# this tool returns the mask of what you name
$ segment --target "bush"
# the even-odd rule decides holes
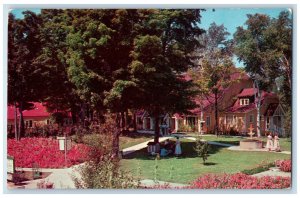
[[[196,140],[196,144],[195,142],[196,146],[195,145],[194,149],[199,157],[202,158],[203,162],[204,165],[206,160],[207,160],[208,156],[209,146],[207,142],[205,141],[201,141],[201,137],[198,137]]]
[[[269,170],[269,168],[273,167],[276,164],[272,163],[263,163],[254,168],[246,170],[240,171],[243,173],[248,175],[252,175],[255,174]]]
[[[237,174],[233,174],[213,175],[211,174],[202,176],[197,179],[188,187],[186,188],[197,189],[278,189],[289,188],[291,185],[291,179],[288,177],[279,177],[281,176],[273,177],[268,176],[260,177],[260,178],[240,173],[235,173]]]
[[[32,164],[37,164],[41,168],[61,168],[65,166],[64,152],[59,150],[58,140],[49,138],[22,138],[19,142],[14,139],[8,139],[8,155],[15,157],[15,163],[16,167],[28,168],[32,168]],[[67,151],[67,166],[69,167],[75,164],[79,164],[86,160],[89,152],[89,148],[82,144],[77,144],[72,146],[71,150]]]
[[[281,171],[287,172],[291,172],[292,166],[291,160],[277,160],[275,163],[276,166],[280,168]]]
[[[80,174],[80,178],[72,176],[75,183],[76,188],[85,189],[116,189],[137,188],[139,183],[132,178],[129,174],[121,170],[118,164],[118,162],[113,159],[108,155],[105,156],[102,156],[102,160],[98,162],[90,161],[86,163],[82,166],[77,169]]]

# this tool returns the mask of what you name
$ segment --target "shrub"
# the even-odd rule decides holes
[[[200,177],[190,184],[192,185],[186,188],[197,189],[278,189],[289,188],[291,185],[291,179],[288,177],[279,177],[281,176],[273,177],[268,176],[260,177],[260,178],[240,173],[235,173],[237,174],[233,174],[213,175],[211,174]]]
[[[291,160],[277,160],[276,162],[275,160],[275,165],[280,168],[281,171],[287,172],[291,172],[292,166]]]
[[[255,174],[269,170],[269,168],[274,166],[274,163],[264,163],[264,162],[260,164],[256,167],[251,169],[240,171],[243,173],[248,175],[252,175]]]
[[[194,149],[199,157],[202,158],[203,162],[204,165],[206,160],[207,160],[208,156],[209,146],[207,142],[205,141],[201,141],[201,138],[199,137],[197,137],[196,142],[196,147],[195,145]]]
[[[49,138],[22,138],[19,142],[14,139],[8,139],[8,155],[15,157],[15,163],[16,167],[28,168],[32,168],[32,164],[37,164],[41,168],[61,168],[65,166],[64,152],[59,150],[58,140]],[[68,167],[82,162],[86,160],[89,152],[89,148],[85,145],[81,144],[77,144],[72,146],[71,150],[67,152],[67,165]]]
[[[37,188],[40,189],[54,189],[54,183],[52,182],[47,181],[47,182],[44,180],[42,180],[37,183]]]
[[[111,155],[102,155],[97,157],[102,160],[91,160],[87,162],[83,165],[77,168],[80,175],[80,178],[73,175],[73,179],[75,183],[76,188],[85,189],[100,189],[105,188],[114,189],[137,188],[139,183],[139,182],[134,180],[132,176],[128,173],[120,169],[118,161],[111,157]]]

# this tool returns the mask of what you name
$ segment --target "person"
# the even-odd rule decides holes
[[[274,143],[273,147],[275,151],[280,152],[280,147],[278,133],[275,133],[274,139]]]
[[[182,154],[182,151],[179,138],[178,136],[176,142],[175,153],[173,154],[177,155],[177,156]]]
[[[270,132],[268,136],[267,135],[267,139],[266,148],[269,150],[267,151],[271,151],[272,147],[273,149],[273,145],[272,136]]]
[[[163,147],[160,152],[160,156],[163,157],[167,156],[169,153],[169,151],[165,148]]]

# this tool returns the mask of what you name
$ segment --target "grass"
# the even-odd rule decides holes
[[[209,145],[211,147],[206,165],[203,165],[202,161],[196,154],[193,149],[195,142],[188,140],[182,140],[181,144],[183,152],[182,156],[178,158],[173,156],[168,157],[157,160],[158,169],[157,170],[157,179],[163,181],[182,183],[188,183],[194,180],[198,177],[205,174],[212,173],[218,174],[225,173],[235,173],[254,168],[261,163],[271,163],[278,159],[289,159],[292,157],[286,154],[263,152],[252,152],[230,151],[227,148]],[[146,149],[144,149],[129,155],[120,161],[123,169],[131,172],[134,177],[139,177],[142,179],[154,179],[155,165],[155,157],[148,156]],[[225,140],[228,141],[236,141],[235,138]],[[206,136],[204,139],[208,139]],[[214,139],[209,139],[210,141]]]
[[[144,142],[150,140],[154,138],[154,136],[150,134],[142,134],[131,132],[128,133],[120,136],[120,149],[122,149],[130,147]]]

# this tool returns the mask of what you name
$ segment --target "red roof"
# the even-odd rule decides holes
[[[41,104],[43,103],[40,103],[34,102],[34,108],[30,110],[24,110],[23,112],[23,116],[24,118],[29,117],[49,117],[50,115],[51,114],[47,112],[46,107]],[[9,120],[14,119],[14,106],[8,106],[8,108],[7,115]],[[18,115],[19,117],[19,113],[18,111]]]
[[[240,103],[239,99],[237,99],[234,104],[234,105],[229,108],[228,108],[227,112],[237,113],[241,113],[250,111],[255,109],[256,107],[255,103],[254,102],[249,104],[250,105],[241,106]],[[255,88],[245,88],[247,89],[243,89],[241,93],[236,96],[240,97],[249,97],[254,95],[257,89]],[[277,96],[273,93],[269,93],[269,92],[262,91],[261,104],[263,104],[265,98],[270,97],[275,97]]]

